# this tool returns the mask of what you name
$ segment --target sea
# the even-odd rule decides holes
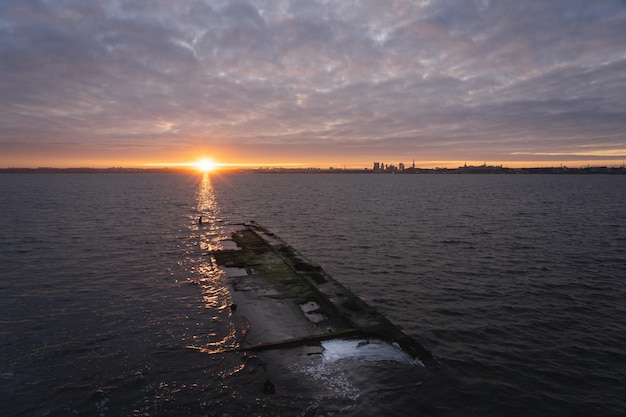
[[[98,173],[41,173],[37,174],[0,174],[0,416],[34,416],[626,416],[626,175],[443,175],[240,173],[236,174]],[[266,227],[367,302],[433,353],[437,363],[425,378],[422,369],[415,378],[391,363],[370,365],[367,358],[335,359],[297,379],[302,383],[324,380],[328,388],[322,393],[299,390],[287,375],[273,375],[274,393],[267,393],[257,383],[265,365],[237,352],[230,293],[222,271],[216,267],[210,252],[223,248],[235,224],[253,220]],[[363,378],[371,369],[374,365],[379,379]]]

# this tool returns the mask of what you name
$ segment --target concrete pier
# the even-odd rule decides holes
[[[244,316],[249,325],[244,329],[239,351],[289,348],[297,346],[317,345],[324,340],[350,338],[354,337],[379,339],[394,344],[426,365],[432,360],[432,354],[414,339],[406,334],[382,315],[325,272],[320,266],[311,262],[269,230],[254,222],[244,224],[232,234],[232,240],[236,243],[237,249],[225,249],[211,253],[219,267],[225,271],[233,298],[233,315]]]

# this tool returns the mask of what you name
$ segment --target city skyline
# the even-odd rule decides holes
[[[327,1],[189,1],[182,4],[160,1],[104,1],[90,4],[80,1],[6,1],[0,5],[0,167],[158,167],[194,165],[202,158],[210,158],[217,167],[371,167],[374,161],[426,168],[489,164],[511,167],[582,166],[623,166],[626,155],[626,54],[622,43],[626,35],[626,1],[493,2],[489,1],[347,1],[334,4]]]

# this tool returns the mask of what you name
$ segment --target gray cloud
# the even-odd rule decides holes
[[[151,150],[166,147],[228,146],[259,153],[259,148],[308,151],[321,159],[343,154],[361,156],[367,165],[373,153],[391,158],[510,160],[558,155],[567,158],[611,156],[621,160],[626,152],[626,54],[622,45],[626,34],[626,9],[623,2],[574,0],[546,2],[432,0],[360,1],[188,1],[175,4],[164,1],[79,1],[4,0],[0,6],[0,165],[10,165],[12,155],[34,147],[72,150],[71,142],[87,149],[124,148]]]

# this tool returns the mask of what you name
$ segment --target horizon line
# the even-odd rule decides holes
[[[198,171],[197,167],[192,164],[146,164],[142,166],[70,166],[46,166],[30,167],[26,166],[0,167],[0,171],[13,170],[146,170],[144,171],[157,170],[188,171]],[[386,164],[384,165],[398,171],[423,170],[451,170],[473,168],[485,168],[514,170],[521,169],[578,169],[601,168],[612,168],[625,169],[624,163],[611,165],[605,164],[593,165],[595,164],[585,164],[574,166],[569,166],[565,164],[555,165],[542,165],[510,167],[503,164],[495,165],[489,165],[485,163],[481,165],[462,165],[454,167],[442,166],[430,167],[408,166],[401,169],[395,164]],[[226,164],[216,163],[214,171],[269,170],[305,170],[344,171],[376,171],[373,166],[367,167],[328,166],[324,167],[301,164]],[[377,171],[383,171],[386,169],[380,169]]]

